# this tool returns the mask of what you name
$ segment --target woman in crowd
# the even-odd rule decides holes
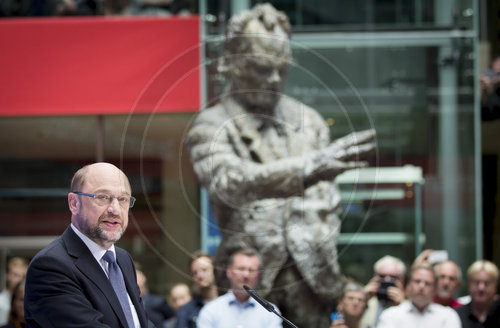
[[[24,279],[14,288],[12,297],[10,313],[9,314],[9,319],[8,323],[0,328],[25,328],[24,311],[24,303],[25,283]]]

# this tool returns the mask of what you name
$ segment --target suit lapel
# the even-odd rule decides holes
[[[74,264],[80,271],[83,274],[101,290],[110,304],[111,307],[119,319],[123,327],[127,327],[126,319],[118,299],[110,282],[103,270],[83,241],[75,234],[71,227],[68,227],[62,237],[65,244],[68,250],[68,254],[74,258]]]

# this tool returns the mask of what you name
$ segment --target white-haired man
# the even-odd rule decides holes
[[[382,311],[392,306],[398,305],[405,300],[404,279],[406,271],[406,265],[399,259],[390,255],[386,255],[375,262],[374,267],[374,275],[370,281],[365,286],[365,290],[368,296],[368,308],[363,316],[361,321],[364,326],[374,327],[377,323],[380,315]]]

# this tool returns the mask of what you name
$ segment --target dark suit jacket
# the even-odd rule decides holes
[[[196,328],[196,323],[198,315],[201,309],[204,305],[203,300],[198,296],[194,296],[189,302],[179,308],[176,315],[177,320],[174,328]]]
[[[62,235],[36,255],[31,262],[26,276],[25,309],[26,327],[62,327],[66,328],[77,327],[97,328],[102,327],[127,327],[125,317],[115,293],[106,275],[85,244],[74,232],[70,226]],[[127,289],[136,310],[142,327],[148,327],[146,314],[140,296],[140,292],[137,283],[135,269],[131,256],[123,249],[116,247],[117,262],[121,268]]]
[[[143,296],[143,302],[149,319],[157,328],[161,328],[166,320],[173,317],[175,315],[175,311],[170,307],[166,301],[165,297],[161,295],[151,294],[149,293]]]

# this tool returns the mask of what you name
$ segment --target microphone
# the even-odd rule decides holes
[[[260,296],[252,289],[246,285],[243,285],[243,287],[248,294],[256,301],[263,306],[266,310],[275,314],[281,318],[288,326],[294,328],[298,328],[297,326],[277,312],[274,306],[269,302]]]
[[[261,297],[252,289],[246,285],[243,285],[243,287],[249,295],[259,303],[267,310],[274,313],[275,311],[275,309],[273,305]]]

